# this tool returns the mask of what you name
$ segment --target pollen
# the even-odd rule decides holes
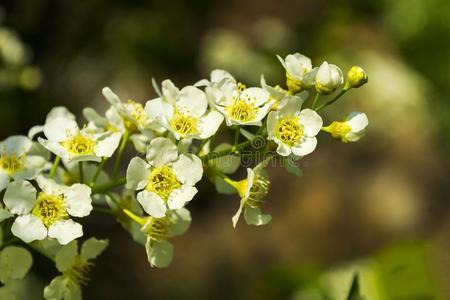
[[[173,129],[178,133],[182,135],[192,135],[198,133],[197,124],[198,126],[198,118],[187,116],[177,111],[176,110],[173,117],[169,122],[170,124]]]
[[[258,111],[258,109],[254,106],[252,101],[247,101],[243,99],[238,99],[240,100],[235,100],[233,104],[231,106],[227,107],[227,112],[231,119],[237,120],[241,122],[247,122],[251,121],[255,118]]]
[[[329,125],[330,132],[333,138],[345,138],[346,135],[352,130],[350,126],[345,122],[341,122],[335,121]]]
[[[263,202],[265,197],[268,193],[270,186],[270,182],[267,177],[264,176],[260,174],[255,174],[255,176],[253,184],[250,189],[249,195],[246,202],[250,207],[256,208],[260,207]]]
[[[61,143],[62,146],[67,149],[69,153],[73,156],[84,155],[88,155],[93,154],[95,149],[96,143],[94,140],[78,132],[77,134],[70,137],[68,139]]]
[[[39,218],[40,218],[46,227],[50,226],[57,221],[68,217],[68,214],[64,204],[64,200],[62,196],[58,196],[46,194],[41,191],[38,195],[36,203],[31,213]]]
[[[129,99],[125,106],[129,114],[129,119],[125,117],[124,123],[126,128],[131,132],[137,132],[139,131],[135,124],[142,125],[140,126],[145,126],[149,119],[149,117],[144,108],[142,104],[137,102],[130,99]]]
[[[147,190],[155,193],[160,196],[163,200],[167,200],[171,192],[177,188],[181,187],[181,183],[178,180],[171,167],[167,166],[160,167],[154,168],[151,172],[149,176],[149,181],[146,187]]]
[[[0,169],[2,170],[9,175],[13,174],[23,169],[24,167],[24,163],[25,157],[24,155],[20,156],[18,156],[14,154],[10,155],[0,155]]]
[[[303,135],[303,127],[299,123],[299,117],[289,117],[291,118],[286,118],[279,121],[276,127],[276,134],[279,140],[280,140],[287,145],[291,147],[295,145],[295,144]]]

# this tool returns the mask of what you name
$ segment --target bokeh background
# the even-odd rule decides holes
[[[273,221],[265,227],[250,227],[242,223],[233,231],[230,219],[239,204],[236,197],[218,196],[207,181],[200,186],[200,192],[191,204],[193,223],[187,234],[173,240],[176,250],[174,261],[168,269],[161,270],[149,268],[143,247],[133,242],[129,235],[108,216],[89,217],[85,222],[89,234],[111,238],[109,249],[97,261],[90,285],[83,290],[87,299],[345,299],[354,272],[359,271],[361,288],[367,299],[450,299],[450,220],[449,216],[450,98],[450,2],[446,0],[370,0],[312,1],[240,0],[220,1],[194,0],[117,1],[97,0],[71,1],[32,0],[2,0],[0,31],[0,140],[14,134],[25,134],[30,126],[43,123],[50,107],[65,105],[81,118],[82,107],[89,106],[104,110],[108,105],[101,95],[101,88],[108,85],[121,96],[143,102],[156,96],[150,84],[152,76],[159,81],[170,77],[180,87],[207,76],[212,68],[225,68],[247,84],[258,84],[262,72],[270,83],[283,82],[284,71],[274,56],[300,52],[312,58],[315,66],[325,59],[346,69],[356,64],[365,68],[369,75],[369,84],[348,94],[336,107],[327,111],[326,123],[354,110],[367,112],[371,125],[365,138],[356,144],[341,144],[324,134],[320,136],[318,149],[301,162],[303,176],[295,178],[281,169],[270,169],[273,185],[265,209],[273,215]],[[36,254],[31,281],[36,289],[27,291],[26,299],[40,299],[40,289],[57,273],[51,263]]]

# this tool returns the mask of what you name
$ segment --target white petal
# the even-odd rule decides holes
[[[244,217],[248,225],[253,225],[257,226],[264,225],[271,221],[272,217],[268,214],[262,214],[260,209],[258,208],[254,208],[247,206],[244,211]]]
[[[322,118],[314,111],[310,109],[305,109],[300,112],[300,121],[303,126],[303,130],[305,135],[309,137],[314,137],[321,130],[323,123]]]
[[[62,117],[58,117],[53,119],[49,122],[44,125],[44,133],[48,140],[55,142],[59,142],[63,141],[70,135],[76,134],[79,129],[77,124],[74,120]]]
[[[51,120],[56,118],[61,117],[68,119],[75,120],[75,115],[69,111],[66,107],[60,106],[56,107],[55,107],[50,110],[46,117],[46,123],[47,123]]]
[[[291,96],[287,97],[282,100],[283,104],[279,110],[278,109],[278,114],[281,116],[295,116],[300,110],[303,103],[303,101],[301,98],[294,96]]]
[[[173,105],[175,104],[176,100],[177,99],[180,92],[178,88],[176,87],[172,81],[167,79],[162,82],[162,94],[167,102]]]
[[[347,123],[352,129],[352,131],[357,132],[363,130],[368,126],[368,122],[369,122],[366,114],[364,113],[357,112],[353,112],[349,114]]]
[[[267,91],[261,88],[253,87],[251,88],[246,89],[240,94],[240,98],[245,100],[249,102],[253,102],[255,106],[260,106],[264,104],[268,101],[269,101],[270,95]]]
[[[41,188],[43,192],[47,194],[60,195],[64,192],[65,187],[58,184],[53,180],[45,177],[41,175],[38,175],[36,179],[37,182],[39,187]]]
[[[178,100],[176,104],[177,108],[183,113],[188,114],[192,116],[198,117],[202,116],[205,112],[207,108],[207,101],[205,93],[201,90],[193,86],[185,86],[180,92]]]
[[[180,188],[173,191],[171,193],[168,198],[167,203],[169,208],[172,209],[179,209],[185,206],[186,203],[192,200],[195,195],[198,191],[195,187],[185,185]]]
[[[100,116],[93,108],[88,107],[83,109],[83,116],[89,121],[94,123],[96,125],[95,126],[103,128],[107,127],[109,124],[108,120],[104,117]]]
[[[17,237],[24,241],[25,243],[29,243],[36,240],[44,240],[47,236],[47,229],[41,220],[37,217],[29,214],[29,215],[18,216],[15,220],[11,228],[11,232]]]
[[[134,157],[130,162],[127,169],[126,176],[127,181],[126,188],[134,190],[141,190],[147,185],[148,181],[149,169],[148,171],[149,166],[146,161],[138,157]]]
[[[232,218],[233,229],[234,227],[235,229],[238,222],[243,209],[244,202],[242,201],[241,200],[240,205],[238,210]]]
[[[149,145],[146,156],[147,160],[151,165],[156,166],[162,166],[174,161],[178,158],[178,151],[176,145],[168,138],[159,137],[152,140]]]
[[[254,122],[258,122],[262,120],[268,113],[273,105],[275,101],[272,100],[265,104],[264,106],[260,107],[255,118],[252,123],[256,123],[253,125],[261,125]],[[247,123],[248,125],[252,125],[251,123]]]
[[[120,99],[109,87],[105,87],[102,89],[102,93],[107,100],[111,105],[115,107],[123,105],[122,104]]]
[[[297,156],[304,156],[313,152],[317,144],[317,139],[314,137],[306,137],[305,140],[300,143],[299,143],[296,145],[291,149],[294,155],[295,154]]]
[[[39,136],[38,141],[39,143],[48,150],[53,153],[57,156],[61,157],[64,160],[69,160],[70,158],[70,156],[67,150],[63,147],[61,145],[59,142],[49,141],[51,140],[46,140],[40,137]]]
[[[4,174],[1,170],[0,172],[0,192],[4,190],[2,189],[5,189],[9,181],[9,177],[5,172]]]
[[[95,151],[95,154],[99,157],[111,157],[118,146],[120,142],[122,135],[120,132],[116,132],[104,138],[98,140]]]
[[[331,73],[329,64],[326,61],[322,63],[322,64],[319,68],[316,77],[316,82],[321,84],[323,85],[327,85],[331,80]]]
[[[310,59],[307,57],[299,53],[295,53],[295,54],[288,55],[285,60],[285,67],[288,73],[292,75],[297,79],[301,79],[302,75],[306,72],[310,71],[312,67],[312,63]]]
[[[232,79],[230,80],[235,80],[233,76],[228,72],[224,70],[220,69],[214,69],[210,74],[211,82],[217,83],[218,82],[219,82],[225,78]]]
[[[28,130],[28,135],[27,135],[29,139],[33,139],[36,135],[42,132],[43,132],[44,126],[42,125],[37,125],[32,127],[31,127],[29,131]]]
[[[65,203],[67,206],[67,210],[70,215],[76,217],[84,217],[89,215],[93,208],[92,205],[91,192],[91,188],[84,184],[76,183],[66,189],[64,193],[65,199]]]
[[[82,227],[79,223],[74,222],[73,220],[69,219],[70,220],[58,221],[51,225],[48,230],[48,236],[56,239],[61,245],[65,245],[73,240],[83,236],[83,232]]]
[[[17,181],[13,182],[10,182],[7,186],[3,201],[11,213],[20,215],[28,213],[32,210],[36,200],[36,190],[30,182],[26,181]]]
[[[273,139],[276,135],[275,131],[277,124],[278,121],[276,112],[270,112],[268,116],[267,123],[267,130],[269,139]]]
[[[145,110],[149,117],[156,120],[160,120],[164,118],[168,118],[169,116],[173,115],[173,106],[165,102],[160,98],[155,98],[157,99],[150,100],[146,102],[145,106]]]
[[[287,145],[285,144],[281,141],[277,139],[274,139],[274,140],[277,144],[278,145],[277,150],[276,150],[279,155],[284,156],[289,156],[292,152],[291,148]]]
[[[137,194],[137,200],[141,205],[145,212],[146,212],[153,217],[160,218],[165,216],[167,208],[163,200],[159,196],[154,193],[150,192],[146,190],[143,190]]]
[[[195,185],[202,177],[203,173],[203,169],[201,160],[195,155],[191,154],[184,154],[180,155],[179,159],[174,163],[172,167],[174,172],[178,179],[182,184]]]
[[[205,139],[210,137],[215,134],[223,121],[224,117],[219,112],[214,111],[207,113],[205,116],[200,119],[199,129],[200,131],[200,135],[199,135],[201,139]]]
[[[147,256],[149,262],[152,267],[163,268],[168,267],[172,261],[174,249],[173,245],[167,241],[158,242],[160,241],[154,241],[148,238],[146,244],[145,244]]]
[[[6,155],[15,155],[19,156],[26,153],[30,148],[32,144],[31,140],[27,137],[25,136],[21,136],[17,135],[19,136],[12,136],[7,138],[1,145],[0,151],[4,151]]]

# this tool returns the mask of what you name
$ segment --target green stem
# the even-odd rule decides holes
[[[27,244],[30,248],[42,255],[49,259],[50,260],[55,261],[55,258],[49,254],[47,253],[40,247],[32,243],[28,244]]]
[[[130,134],[128,131],[125,131],[122,137],[122,139],[119,147],[118,154],[115,161],[113,172],[113,178],[115,178],[117,177],[120,165],[121,157],[122,159],[123,152],[128,141]]]
[[[94,194],[99,193],[103,193],[117,187],[124,185],[126,182],[126,178],[123,177],[113,181],[103,184],[95,186],[92,189],[92,193]]]
[[[227,155],[231,153],[239,150],[251,145],[251,141],[247,141],[240,144],[236,145],[236,147],[231,147],[231,148],[216,152],[211,152],[205,155],[200,157],[201,158],[203,162],[207,162],[212,159],[214,159]]]
[[[61,160],[62,159],[58,156],[56,156],[53,163],[49,174],[49,178],[51,179],[53,178],[59,164]]]
[[[318,100],[320,96],[320,95],[317,91],[313,101],[311,109],[312,107],[313,111],[316,107]]]
[[[236,147],[239,143],[240,134],[240,130],[238,126],[236,126],[235,129],[234,144],[233,148],[234,147]]]
[[[316,109],[314,110],[319,111],[328,106],[334,103],[335,102],[348,91],[348,89],[344,89],[340,91],[334,98],[323,104]]]
[[[96,182],[107,160],[106,158],[105,159],[104,157],[98,166],[96,172],[93,177],[90,183],[91,186],[93,186]]]
[[[84,179],[83,166],[83,162],[80,161],[78,164],[79,172],[79,179],[80,183],[84,183]]]
[[[199,154],[200,153],[202,149],[205,145],[210,139],[204,139],[198,147],[196,151],[196,154]]]

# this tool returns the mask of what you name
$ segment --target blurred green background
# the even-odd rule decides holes
[[[334,109],[327,110],[326,123],[354,110],[367,112],[371,124],[366,137],[357,144],[342,144],[321,134],[317,150],[302,161],[303,177],[294,177],[280,169],[269,170],[274,183],[265,209],[275,217],[268,226],[257,228],[241,224],[233,231],[230,219],[239,204],[235,197],[216,196],[213,185],[204,183],[192,204],[193,224],[188,234],[173,240],[176,250],[174,261],[168,269],[161,270],[149,268],[143,247],[137,244],[108,216],[89,217],[85,222],[87,235],[111,238],[110,248],[97,262],[90,285],[83,290],[86,299],[346,299],[354,272],[359,272],[360,292],[368,299],[395,300],[450,299],[450,220],[449,216],[450,92],[450,4],[448,0],[285,1],[265,0],[232,1],[183,0],[131,1],[85,0],[81,1],[3,0],[0,27],[0,140],[14,134],[25,134],[31,125],[42,124],[51,106],[64,105],[81,117],[82,107],[89,106],[104,110],[108,105],[101,95],[101,87],[109,86],[123,98],[132,98],[142,102],[155,96],[151,86],[152,76],[159,81],[169,77],[179,86],[190,84],[208,75],[212,68],[225,68],[247,84],[258,84],[262,72],[270,83],[281,83],[285,74],[275,55],[299,52],[311,57],[316,66],[325,59],[346,69],[355,64],[367,69],[370,84],[348,94]],[[48,261],[36,255],[31,282],[38,292],[28,292],[27,299],[40,299],[39,289],[57,273]]]

